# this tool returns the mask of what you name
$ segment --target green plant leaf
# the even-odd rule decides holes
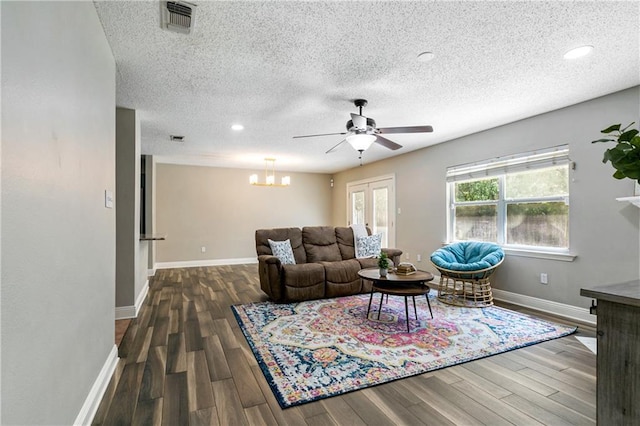
[[[620,171],[616,171],[613,175],[614,178],[618,179],[622,179],[626,177],[624,173]]]
[[[590,143],[593,143],[608,142],[615,141],[615,139],[598,139],[600,140],[595,140]]]
[[[639,135],[635,135],[629,142],[629,143],[636,147],[640,148],[640,137]]]
[[[619,136],[618,140],[621,141],[628,142],[635,136],[639,133],[640,133],[637,129],[633,129],[626,131]]]
[[[634,124],[636,123],[634,122],[631,123],[621,130],[619,131],[622,133],[623,133],[628,129]]]
[[[601,130],[601,133],[607,134],[612,132],[615,131],[619,131],[621,127],[621,124],[614,124],[616,125],[612,125],[607,128],[603,130]]]
[[[639,170],[636,168],[624,172],[624,173],[627,178],[634,179],[639,179],[640,177],[640,170]]]

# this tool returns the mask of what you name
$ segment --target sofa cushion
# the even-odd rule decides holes
[[[361,267],[361,269],[374,268],[378,268],[378,258],[360,258],[362,259],[357,259]]]
[[[278,257],[283,265],[288,264],[296,264],[292,248],[289,239],[282,241],[274,241],[268,238],[268,242],[274,256]]]
[[[308,264],[283,265],[284,299],[288,301],[298,301],[322,298],[325,296],[325,269],[321,264],[315,263],[306,263]]]
[[[361,280],[358,274],[361,268],[360,263],[355,259],[330,262],[320,262],[324,267],[326,284],[325,293],[325,297],[336,297],[356,294],[361,291]]]
[[[285,228],[263,229],[256,230],[255,235],[256,247],[257,255],[273,255],[268,240],[281,241],[289,239],[294,254],[295,264],[307,263],[307,257],[302,241],[302,232],[300,228]]]
[[[353,231],[351,227],[336,227],[335,232],[336,238],[341,255],[343,260],[351,259],[355,259],[355,243],[354,238]],[[371,234],[370,228],[366,228],[369,235]]]
[[[337,242],[334,227],[326,226],[316,226],[312,227],[304,227],[302,230],[302,237],[303,243],[307,257],[307,262],[320,262],[325,261],[330,262],[337,261],[341,261],[342,257]]]

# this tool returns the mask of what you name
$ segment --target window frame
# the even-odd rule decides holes
[[[576,256],[571,253],[570,210],[570,174],[573,168],[569,155],[568,144],[547,149],[501,157],[479,162],[447,167],[446,183],[447,227],[447,243],[458,241],[455,237],[456,225],[455,209],[459,206],[486,205],[496,205],[496,243],[503,247],[507,253],[516,255],[547,258],[570,261],[574,260]],[[569,222],[567,247],[537,246],[507,243],[507,207],[512,204],[541,203],[545,202],[564,202],[569,208],[567,213]],[[528,170],[535,170],[553,167],[559,165],[566,165],[568,169],[567,195],[563,195],[517,198],[506,198],[506,175]],[[484,179],[498,179],[498,200],[469,201],[455,202],[455,187],[456,183],[481,180]]]

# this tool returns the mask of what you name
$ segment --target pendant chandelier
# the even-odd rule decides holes
[[[281,183],[276,183],[275,178],[275,158],[265,158],[265,183],[258,182],[258,174],[252,174],[250,177],[250,184],[256,186],[265,186],[284,187],[289,186],[291,181],[290,176],[283,176],[281,179]]]

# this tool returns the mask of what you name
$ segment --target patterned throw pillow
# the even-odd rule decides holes
[[[275,241],[268,239],[269,244],[273,255],[279,258],[282,264],[296,264],[292,248],[289,239],[282,241]]]
[[[381,250],[381,242],[382,234],[375,234],[377,235],[366,236],[362,236],[356,237],[355,252],[356,250],[356,258],[369,258],[378,256]]]

